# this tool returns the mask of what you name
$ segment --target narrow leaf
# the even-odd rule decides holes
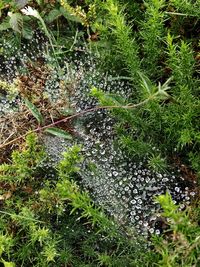
[[[9,23],[13,30],[17,32],[21,33],[23,25],[23,18],[21,14],[19,13],[15,13],[9,12],[8,14],[10,18]]]
[[[142,87],[148,95],[152,95],[151,94],[152,85],[151,82],[147,76],[146,76],[142,73],[138,71],[138,73],[141,79],[141,85]]]
[[[22,34],[25,39],[31,40],[33,36],[34,32],[30,24],[29,20],[25,19],[24,20],[23,28],[22,30]],[[30,18],[28,17],[26,16],[26,18]]]
[[[10,24],[8,19],[5,19],[0,25],[0,31],[3,31],[8,29],[11,28]]]
[[[61,11],[57,9],[54,9],[50,11],[46,18],[45,17],[46,22],[51,23],[52,22],[62,15]]]
[[[53,135],[57,136],[61,138],[70,139],[72,139],[72,136],[70,134],[63,130],[55,127],[53,127],[45,129],[45,132],[47,132]]]
[[[34,104],[32,103],[27,99],[25,99],[25,104],[30,110],[32,114],[37,120],[40,124],[43,122],[43,118],[40,112]]]

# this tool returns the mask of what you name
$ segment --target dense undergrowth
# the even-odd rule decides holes
[[[199,47],[200,5],[199,1],[185,0],[172,0],[120,1],[114,0],[96,1],[7,1],[0,1],[0,93],[1,101],[0,112],[6,108],[5,98],[15,111],[9,117],[2,111],[0,170],[0,259],[2,266],[144,266],[192,267],[200,265],[200,221],[199,198],[200,154],[200,110]],[[145,160],[146,167],[156,172],[170,172],[172,168],[178,168],[186,181],[194,184],[196,196],[184,210],[174,203],[169,193],[155,197],[155,201],[162,207],[160,226],[163,234],[158,236],[150,235],[145,239],[132,228],[122,225],[94,202],[91,197],[78,183],[81,165],[84,160],[80,146],[76,144],[67,149],[61,161],[52,165],[41,139],[43,132],[49,133],[70,140],[75,136],[72,120],[94,111],[103,109],[108,110],[114,120],[115,146],[119,147],[133,161]],[[98,102],[98,106],[93,106],[88,110],[80,110],[79,114],[70,103],[70,95],[77,85],[75,80],[67,80],[63,73],[71,67],[65,63],[69,57],[73,63],[75,53],[83,57],[86,50],[94,60],[101,77],[105,73],[115,73],[113,80],[126,82],[131,90],[127,95],[103,90],[91,81],[90,96]],[[43,85],[54,76],[59,78],[60,94],[58,102],[51,101],[48,94],[43,92]],[[24,46],[30,43],[34,44],[38,31],[41,38],[33,58],[30,51],[23,51]],[[16,72],[11,71],[14,60],[17,67]],[[10,122],[10,129],[5,128],[6,121]],[[18,51],[22,51],[19,57],[15,58]]]

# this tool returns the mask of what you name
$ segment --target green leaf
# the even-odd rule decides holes
[[[81,19],[71,14],[66,10],[62,7],[60,7],[60,11],[61,13],[67,20],[79,23],[82,23]]]
[[[30,110],[32,114],[37,120],[40,124],[43,122],[43,118],[40,112],[34,104],[32,103],[27,99],[25,99],[25,104]]]
[[[146,97],[151,96],[154,92],[155,94],[155,88],[148,77],[145,75],[144,74],[144,73],[138,71],[138,73],[141,79],[141,86],[143,90],[143,94],[145,98]]]
[[[4,267],[15,267],[16,266],[15,263],[11,262],[7,262],[3,260],[2,263],[3,261]]]
[[[70,134],[63,130],[55,127],[53,127],[45,129],[45,132],[47,132],[53,135],[57,136],[61,138],[70,139],[72,139],[72,136]]]
[[[14,13],[10,12],[8,13],[10,18],[9,23],[12,29],[17,32],[21,33],[23,25],[23,18],[21,14],[19,13]]]
[[[22,30],[22,34],[25,39],[31,40],[33,36],[33,32],[34,33],[30,25],[26,22],[25,24],[24,22],[24,26]]]
[[[62,15],[61,11],[57,9],[54,9],[50,11],[48,15],[47,15],[45,19],[46,21],[46,22],[50,23],[57,19],[58,17],[62,16]]]
[[[0,31],[3,31],[8,29],[11,28],[9,21],[9,20],[7,17],[0,25]]]

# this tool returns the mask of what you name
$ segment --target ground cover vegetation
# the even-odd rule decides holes
[[[12,266],[145,266],[191,267],[200,265],[200,218],[199,199],[200,165],[200,81],[199,77],[200,41],[200,1],[184,0],[156,0],[136,1],[122,0],[68,1],[40,0],[34,1],[22,0],[10,1],[2,0],[0,5],[0,152],[0,264],[5,267]],[[132,162],[141,162],[145,169],[140,179],[145,183],[145,175],[151,172],[164,179],[169,179],[175,169],[181,176],[191,197],[180,191],[178,179],[174,189],[179,198],[174,199],[173,190],[167,185],[161,195],[154,184],[153,200],[159,211],[159,233],[154,235],[150,230],[145,236],[132,225],[124,223],[107,209],[105,203],[101,204],[92,197],[95,190],[87,190],[81,182],[87,152],[81,144],[81,127],[99,116],[106,117],[112,124],[111,131],[106,132],[103,127],[97,130],[103,133],[101,137],[112,136],[113,145]],[[66,141],[67,146],[63,155],[53,162],[45,146],[44,137],[49,135],[55,136]],[[91,161],[89,168],[99,178],[95,161]],[[106,88],[102,83],[102,76],[108,77]],[[87,72],[82,81],[82,74],[86,68]],[[98,134],[92,129],[93,137]],[[80,104],[73,104],[77,98]],[[101,158],[107,157],[103,151]],[[59,150],[58,142],[54,147]],[[187,203],[182,205],[184,197]],[[94,79],[93,72],[98,73]],[[95,69],[91,68],[91,60]],[[97,143],[94,150],[98,150]],[[105,176],[104,184],[108,180]]]

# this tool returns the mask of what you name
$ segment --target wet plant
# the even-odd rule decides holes
[[[52,179],[45,177],[44,165],[47,159],[41,146],[38,142],[35,134],[31,134],[27,136],[24,148],[18,151],[14,151],[12,155],[12,162],[9,164],[4,164],[0,166],[1,183],[1,193],[0,198],[2,207],[1,212],[0,227],[1,237],[0,241],[1,247],[1,261],[4,265],[17,266],[17,265],[26,266],[33,264],[36,266],[54,266],[55,262],[61,264],[68,264],[72,263],[76,266],[80,266],[81,261],[94,267],[97,262],[103,264],[105,254],[114,262],[119,262],[123,260],[129,265],[137,254],[138,260],[142,259],[144,252],[141,247],[137,248],[139,240],[134,237],[129,240],[126,239],[122,230],[117,226],[116,222],[109,219],[102,209],[97,207],[86,192],[83,192],[75,182],[73,178],[79,170],[79,166],[83,159],[80,153],[80,147],[76,145],[64,153],[64,158],[59,164],[55,173]],[[101,239],[101,244],[97,242]]]
[[[159,266],[198,266],[200,262],[200,258],[198,257],[200,249],[200,228],[198,224],[198,216],[196,221],[191,218],[191,209],[187,207],[187,210],[183,211],[178,210],[178,205],[175,205],[170,195],[167,192],[166,195],[157,196],[156,201],[160,204],[163,209],[162,217],[166,219],[169,226],[168,230],[166,232],[167,238],[159,237],[155,237],[154,242],[156,250],[160,256]]]
[[[199,39],[199,8],[198,1],[119,0],[91,1],[50,1],[3,1],[0,5],[1,14],[0,27],[2,34],[0,38],[0,140],[1,158],[0,173],[0,261],[3,266],[122,266],[199,266],[199,240],[199,202],[198,179],[200,171],[199,162]]]

